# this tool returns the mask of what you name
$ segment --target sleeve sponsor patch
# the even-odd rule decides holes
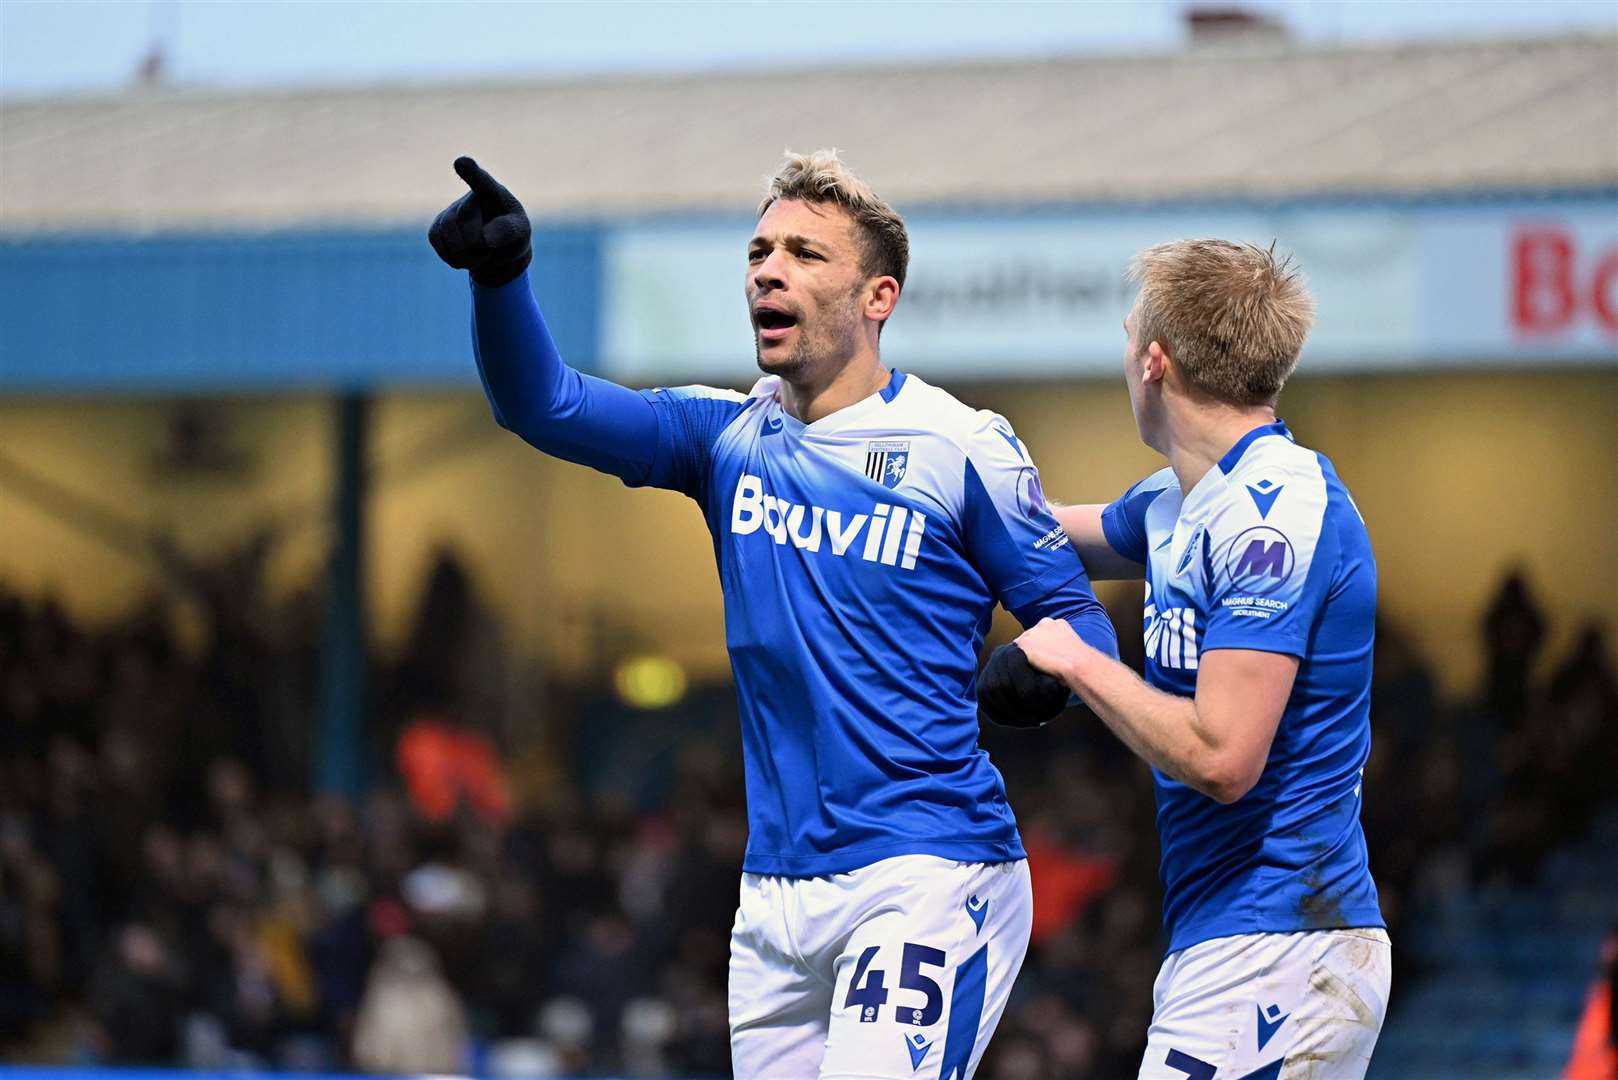
[[[1019,508],[1026,517],[1037,520],[1049,513],[1049,508],[1045,499],[1037,470],[1031,466],[1020,470],[1017,482]]]
[[[1260,596],[1275,592],[1289,579],[1296,565],[1296,555],[1287,536],[1274,527],[1261,525],[1252,527],[1239,534],[1231,544],[1226,555],[1226,572],[1232,591]]]
[[[1237,595],[1224,597],[1220,601],[1220,606],[1225,609],[1231,617],[1242,618],[1254,618],[1265,620],[1278,616],[1287,611],[1290,606],[1288,602],[1265,596]]]
[[[1039,538],[1034,545],[1034,550],[1058,549],[1068,543],[1069,539],[1063,527],[1058,525]]]

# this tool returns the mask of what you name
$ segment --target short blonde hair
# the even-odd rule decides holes
[[[902,289],[908,267],[909,253],[908,234],[902,218],[842,162],[835,149],[827,149],[799,155],[788,150],[779,170],[769,182],[767,191],[758,208],[758,217],[762,216],[774,202],[785,199],[840,206],[852,217],[862,236],[862,271],[868,276],[893,276]]]
[[[1180,240],[1148,248],[1134,257],[1128,278],[1140,286],[1134,335],[1142,350],[1153,340],[1165,348],[1193,388],[1219,401],[1239,405],[1274,404],[1293,369],[1314,318],[1314,303],[1291,256],[1276,257],[1274,243],[1268,249],[1213,239]]]

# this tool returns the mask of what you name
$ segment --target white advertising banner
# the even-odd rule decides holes
[[[1553,203],[1523,207],[1454,209],[1421,221],[1421,321],[1417,358],[1464,363],[1475,358],[1521,362],[1552,361],[1618,364],[1618,200],[1592,206],[1559,206]]]
[[[1302,204],[1257,208],[1081,209],[910,215],[912,258],[909,278],[881,341],[884,360],[907,369],[959,378],[1107,376],[1116,372],[1124,345],[1122,322],[1133,296],[1123,274],[1132,254],[1151,244],[1183,237],[1217,237],[1279,247],[1294,254],[1318,300],[1318,321],[1306,347],[1302,372],[1371,370],[1432,365],[1618,364],[1618,198],[1534,202]],[[743,294],[751,220],[642,222],[606,230],[603,251],[601,368],[615,377],[638,382],[717,381],[743,384],[752,370],[753,342]]]

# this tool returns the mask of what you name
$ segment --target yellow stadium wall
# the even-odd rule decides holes
[[[1609,371],[1298,379],[1280,410],[1300,440],[1330,454],[1367,519],[1380,563],[1382,611],[1414,632],[1448,692],[1462,693],[1477,685],[1481,614],[1507,565],[1523,566],[1552,619],[1552,656],[1581,622],[1597,617],[1618,628],[1618,372]],[[609,477],[546,459],[488,423],[486,438],[476,434],[488,410],[475,394],[390,395],[375,408],[372,458],[385,465],[448,427],[469,426],[475,435],[455,453],[410,476],[380,476],[369,508],[368,599],[383,647],[400,641],[434,551],[446,544],[466,556],[485,601],[501,616],[519,650],[542,656],[559,672],[582,673],[595,658],[629,648],[656,649],[680,659],[698,678],[725,674],[722,612],[710,541],[698,511],[677,494],[628,490]],[[227,400],[233,444],[250,451],[257,470],[233,481],[157,479],[149,465],[162,444],[167,403],[148,400],[18,400],[0,401],[0,453],[6,460],[89,497],[131,521],[168,530],[186,550],[204,554],[237,540],[262,519],[321,504],[328,498],[332,428],[330,403],[313,397]],[[1048,495],[1066,501],[1105,500],[1160,463],[1137,440],[1121,383],[956,387],[965,399],[1006,413],[1040,462]],[[0,473],[0,579],[32,596],[53,592],[80,618],[101,621],[129,608],[154,582],[154,564],[113,550],[41,510]],[[330,532],[315,516],[290,530],[271,564],[271,585],[281,590],[306,584],[316,572]]]
[[[205,556],[244,534],[272,508],[283,510],[324,498],[330,477],[326,406],[315,399],[270,398],[226,403],[234,428],[231,444],[248,452],[255,465],[249,475],[228,480],[197,477],[178,482],[160,477],[153,465],[164,444],[168,402],[132,399],[0,399],[0,581],[31,596],[54,595],[77,620],[100,623],[125,611],[151,591],[157,571],[154,559],[115,547],[28,498],[8,465],[25,471],[30,478],[89,500],[109,515],[138,527],[168,534],[183,552]],[[305,527],[277,551],[271,583],[286,589],[305,582],[320,553],[324,530]]]

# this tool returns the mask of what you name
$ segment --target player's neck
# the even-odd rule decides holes
[[[781,385],[781,399],[784,410],[800,422],[809,424],[865,399],[882,389],[891,377],[889,371],[881,365],[876,354],[872,352],[855,358],[840,367],[829,378],[821,380],[806,378],[788,381],[784,379]]]
[[[1166,456],[1179,482],[1182,493],[1189,493],[1243,436],[1258,427],[1277,422],[1272,406],[1254,406],[1246,407],[1196,404],[1191,406],[1171,424]]]

